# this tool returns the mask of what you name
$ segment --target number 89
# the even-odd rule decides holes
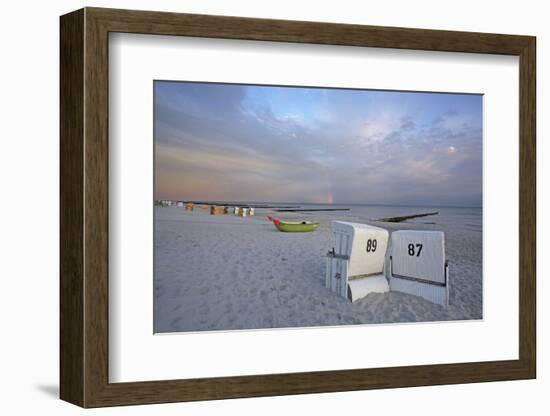
[[[377,240],[375,239],[369,239],[367,240],[366,251],[369,252],[375,252],[377,248]]]

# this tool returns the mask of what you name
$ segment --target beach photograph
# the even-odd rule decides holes
[[[479,94],[417,92],[297,86],[258,85],[157,80],[154,84],[154,333],[245,330],[472,320],[483,320],[483,96]]]

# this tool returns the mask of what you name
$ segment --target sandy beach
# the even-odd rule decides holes
[[[270,209],[256,209],[256,216],[243,218],[230,215],[213,216],[198,207],[190,213],[179,207],[156,207],[155,212],[155,292],[154,312],[155,332],[200,331],[318,326],[476,319],[482,319],[482,233],[478,230],[443,223],[435,216],[418,222],[390,223],[366,220],[351,213],[315,213],[314,217],[321,222],[319,230],[309,233],[280,233],[265,219],[265,215],[275,215],[279,218],[312,219],[313,213],[275,213]],[[325,270],[325,257],[330,241],[330,223],[331,219],[362,222],[384,227],[390,231],[401,229],[443,230],[446,235],[446,254],[451,266],[450,305],[444,308],[418,297],[396,292],[381,294],[372,293],[354,304],[324,288]]]

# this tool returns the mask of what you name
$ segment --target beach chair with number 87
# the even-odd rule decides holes
[[[444,233],[439,231],[402,230],[393,232],[391,238],[391,249],[389,279],[390,290],[416,295],[435,303],[447,306],[449,302],[449,272],[448,263],[445,258],[445,250]]]

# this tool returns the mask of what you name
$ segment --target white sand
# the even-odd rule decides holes
[[[451,283],[450,292],[450,306],[445,308],[415,296],[394,292],[383,294],[373,294],[353,303],[325,289],[325,258],[330,238],[330,218],[338,219],[338,212],[321,215],[321,225],[317,231],[309,233],[280,233],[265,219],[265,215],[273,215],[273,210],[257,209],[254,217],[241,218],[230,215],[212,216],[200,208],[188,213],[181,208],[155,208],[155,309],[154,314],[155,332],[192,331],[290,327],[305,327],[327,325],[477,319],[482,318],[482,240],[480,232],[446,228],[441,225],[410,223],[397,224],[369,222],[390,229],[438,229],[446,232],[446,255],[450,262]],[[275,215],[279,218],[312,218],[306,214],[287,213]]]

